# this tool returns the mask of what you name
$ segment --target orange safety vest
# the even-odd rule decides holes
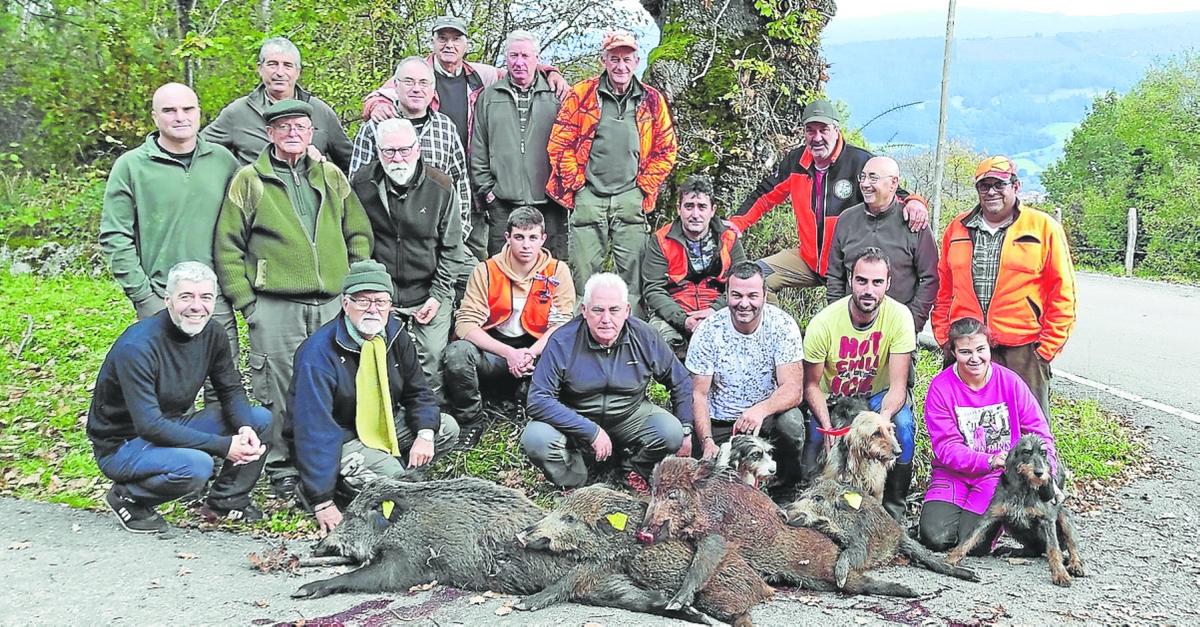
[[[673,223],[667,223],[656,232],[655,236],[667,262],[668,294],[689,314],[709,307],[720,295],[727,280],[727,274],[731,264],[731,251],[737,239],[737,233],[732,229],[725,229],[720,236],[718,253],[721,261],[721,268],[716,277],[706,277],[698,282],[687,281],[689,270],[686,249],[682,243],[667,236]]]
[[[549,327],[549,316],[559,282],[555,277],[559,261],[552,259],[542,273],[538,273],[534,278],[520,318],[521,326],[526,332],[537,338],[542,337]],[[488,273],[488,293],[487,298],[489,314],[488,319],[482,327],[485,331],[504,323],[511,317],[514,309],[512,283],[510,278],[503,272],[494,258],[489,258],[486,262]]]

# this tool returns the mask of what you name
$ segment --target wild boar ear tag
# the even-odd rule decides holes
[[[381,502],[382,511],[384,518],[391,519],[391,515],[394,507],[394,502],[390,500],[386,500]]]
[[[624,531],[628,520],[628,515],[621,512],[615,512],[617,513],[608,514],[606,518],[612,527],[618,531]]]
[[[856,510],[860,508],[863,498],[861,494],[856,492],[849,492],[842,494],[843,498],[847,503],[851,507]]]

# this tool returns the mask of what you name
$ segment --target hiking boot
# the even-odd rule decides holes
[[[158,533],[166,530],[168,526],[164,518],[156,512],[154,508],[137,501],[129,495],[125,489],[115,485],[105,494],[105,501],[110,510],[114,512],[123,528],[131,533]]]
[[[284,476],[271,480],[271,491],[275,498],[286,501],[290,501],[295,497],[298,484],[298,478],[294,476]]]
[[[255,522],[263,519],[263,512],[251,504],[239,509],[227,509],[214,506],[207,502],[200,510],[200,515],[206,522],[213,523],[217,523],[222,521],[243,522]]]
[[[631,470],[624,476],[624,485],[630,489],[636,496],[650,496],[650,486],[644,477],[635,471]]]
[[[455,446],[453,450],[462,451],[468,451],[474,448],[478,444],[488,427],[490,422],[484,418],[479,419],[471,422],[461,424],[458,438]]]

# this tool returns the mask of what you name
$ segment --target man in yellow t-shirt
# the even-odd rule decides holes
[[[824,438],[831,427],[827,399],[831,396],[852,396],[865,398],[872,410],[892,420],[902,451],[885,484],[884,507],[892,516],[903,523],[911,475],[915,428],[907,382],[916,342],[912,314],[904,305],[885,295],[891,280],[890,262],[877,247],[868,247],[853,262],[850,284],[851,295],[831,303],[814,317],[807,328],[804,344],[804,398],[810,411],[809,436],[803,458],[804,468],[810,477],[815,471],[818,452],[822,446],[828,447],[833,434]]]

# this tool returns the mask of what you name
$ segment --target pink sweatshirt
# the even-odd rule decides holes
[[[993,362],[989,379],[980,391],[971,390],[959,377],[953,365],[936,375],[931,382],[925,404],[925,422],[930,436],[933,455],[930,484],[924,500],[949,502],[975,514],[981,514],[987,509],[1004,469],[989,469],[989,459],[996,453],[1009,451],[1024,434],[1037,434],[1046,442],[1052,469],[1057,472],[1057,454],[1049,426],[1029,388],[1013,371]]]

